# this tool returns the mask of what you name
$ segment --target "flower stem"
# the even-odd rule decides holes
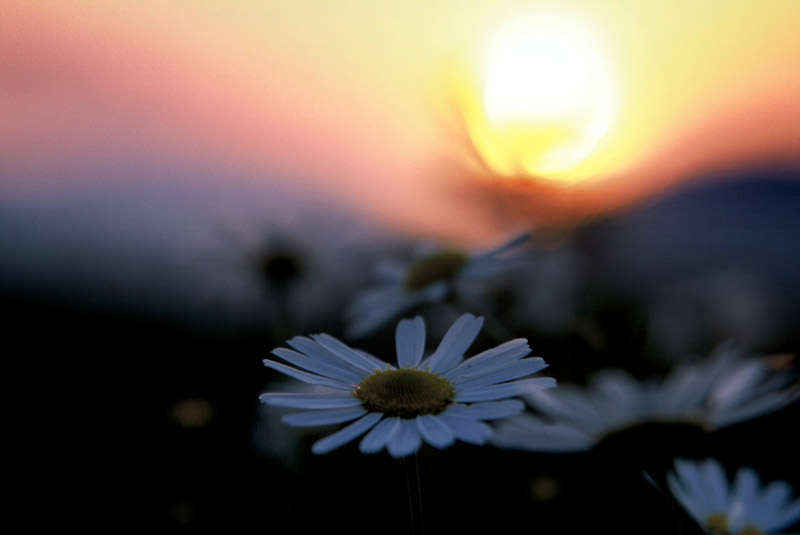
[[[421,491],[419,472],[419,467],[418,454],[415,452],[413,464],[409,462],[407,457],[403,458],[409,501],[412,529],[412,533],[420,535],[424,534],[424,528]]]

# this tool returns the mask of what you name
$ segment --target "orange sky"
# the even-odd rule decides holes
[[[563,211],[608,210],[694,173],[753,163],[800,160],[800,31],[800,2],[693,1],[664,3],[626,2],[391,2],[321,1],[237,2],[206,1],[182,2],[99,0],[67,3],[24,1],[3,2],[0,9],[0,186],[7,192],[31,192],[39,188],[92,186],[92,170],[101,162],[125,157],[209,159],[231,167],[231,180],[260,173],[267,180],[309,181],[307,185],[403,226],[447,232],[465,225],[479,226],[480,198],[470,202],[448,193],[465,185],[468,164],[457,159],[462,149],[452,97],[493,28],[530,10],[557,6],[594,27],[620,87],[619,117],[592,160],[587,181],[559,194]],[[492,176],[490,183],[527,203],[528,186]],[[65,169],[86,171],[85,184],[56,184]]]

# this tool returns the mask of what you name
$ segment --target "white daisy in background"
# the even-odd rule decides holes
[[[498,277],[518,266],[522,257],[517,250],[530,239],[530,234],[521,234],[498,247],[482,253],[471,255],[458,249],[425,247],[417,251],[413,260],[405,262],[390,260],[381,263],[376,267],[377,284],[357,293],[348,311],[348,336],[355,338],[364,336],[393,321],[398,317],[420,305],[442,302],[454,293],[469,297],[475,290],[475,285]]]
[[[505,421],[498,429],[493,442],[496,446],[544,452],[560,452],[588,450],[613,434],[649,423],[693,424],[710,431],[748,420],[769,413],[800,399],[800,388],[796,385],[785,388],[790,379],[789,373],[774,373],[767,365],[765,359],[745,357],[728,347],[723,347],[705,362],[688,364],[678,367],[663,380],[639,381],[622,370],[604,370],[595,375],[586,388],[563,384],[557,390],[528,393],[525,398],[537,414],[527,413]]]
[[[762,489],[758,475],[752,468],[739,468],[731,486],[721,464],[713,458],[698,462],[679,458],[675,463],[675,473],[667,473],[667,483],[673,495],[695,521],[699,523],[707,533],[717,535],[775,535],[800,520],[800,499],[791,500],[791,487],[786,481],[774,481]]]
[[[267,216],[257,213],[233,214],[220,221],[213,221],[196,229],[194,239],[188,243],[186,256],[192,261],[192,270],[187,272],[187,279],[196,279],[204,303],[196,308],[204,310],[217,322],[228,321],[236,324],[254,322],[280,326],[280,341],[294,333],[340,322],[342,303],[362,285],[358,282],[370,275],[373,256],[395,250],[399,243],[391,234],[352,215],[321,203],[310,210],[272,213]],[[282,205],[295,206],[289,202],[278,202]]]
[[[423,360],[426,345],[425,324],[421,318],[399,321],[396,330],[397,367],[364,352],[353,349],[330,335],[323,334],[294,338],[287,343],[294,349],[278,348],[272,353],[293,366],[267,359],[263,361],[266,366],[306,383],[328,388],[326,393],[265,393],[260,396],[261,401],[270,405],[310,410],[284,415],[283,422],[295,426],[318,426],[350,422],[348,426],[316,442],[312,447],[314,454],[326,453],[366,433],[359,446],[362,453],[377,453],[385,447],[393,457],[403,457],[416,452],[423,441],[437,448],[446,448],[458,440],[478,445],[487,443],[495,432],[484,421],[514,416],[524,411],[524,403],[514,397],[555,386],[555,380],[547,377],[529,377],[548,366],[541,358],[523,358],[531,351],[525,339],[515,339],[464,360],[464,354],[479,333],[484,319],[465,313],[450,328],[435,351]]]

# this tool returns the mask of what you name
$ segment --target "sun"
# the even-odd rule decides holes
[[[578,168],[593,154],[610,129],[615,111],[615,97],[611,74],[597,41],[587,27],[568,17],[550,14],[521,18],[500,27],[487,42],[479,65],[473,102],[465,111],[470,136],[485,163],[497,173],[510,176],[529,175],[559,181],[573,181],[581,178]]]

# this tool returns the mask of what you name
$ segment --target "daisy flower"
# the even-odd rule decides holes
[[[423,441],[441,450],[458,440],[478,445],[488,443],[494,431],[485,421],[512,416],[524,411],[524,402],[512,397],[555,386],[555,380],[547,377],[529,377],[548,366],[541,358],[523,358],[531,351],[525,339],[515,339],[464,360],[464,354],[479,333],[484,319],[465,313],[450,327],[437,348],[430,356],[423,358],[426,345],[425,324],[420,317],[399,321],[396,330],[397,367],[366,353],[352,348],[327,334],[293,338],[287,342],[294,350],[279,347],[272,352],[289,365],[269,359],[263,360],[266,366],[311,385],[326,387],[327,392],[310,394],[286,393],[265,393],[259,398],[266,404],[308,410],[285,415],[282,421],[293,426],[317,426],[350,422],[346,427],[316,442],[312,447],[314,454],[324,454],[366,433],[360,443],[360,452],[376,453],[386,448],[393,457],[403,457],[416,452]]]
[[[679,459],[675,463],[675,473],[667,473],[667,483],[673,495],[695,521],[703,527],[706,533],[717,535],[777,535],[783,529],[800,520],[800,500],[791,500],[791,488],[786,481],[775,481],[761,489],[758,474],[751,468],[740,468],[730,486],[723,466],[714,459],[707,459],[701,462]]]
[[[474,286],[504,273],[517,266],[521,257],[513,252],[531,237],[527,234],[521,234],[498,247],[482,253],[471,255],[463,251],[449,248],[418,250],[414,259],[408,262],[386,261],[377,266],[376,273],[378,280],[376,285],[358,293],[348,310],[348,335],[357,338],[367,335],[401,315],[421,305],[442,302],[454,293],[467,295],[475,290]]]
[[[196,308],[205,311],[213,317],[235,322],[268,322],[277,332],[272,334],[282,340],[293,333],[340,321],[341,303],[362,287],[361,282],[372,272],[372,260],[376,254],[383,254],[397,246],[390,234],[364,224],[362,219],[323,205],[300,217],[295,209],[292,213],[271,212],[268,219],[250,213],[232,214],[219,221],[206,222],[187,246],[192,265],[187,277],[205,290],[196,297],[203,300]],[[279,198],[278,205],[293,205]]]
[[[789,377],[785,374],[771,372],[763,359],[747,358],[725,346],[706,362],[689,364],[677,368],[663,380],[639,381],[622,370],[606,370],[598,373],[586,388],[568,385],[552,391],[532,392],[524,397],[538,414],[524,414],[502,423],[494,440],[495,445],[537,451],[559,452],[589,450],[610,435],[648,423],[693,424],[710,431],[748,420],[776,410],[800,398],[800,388],[783,389]]]

